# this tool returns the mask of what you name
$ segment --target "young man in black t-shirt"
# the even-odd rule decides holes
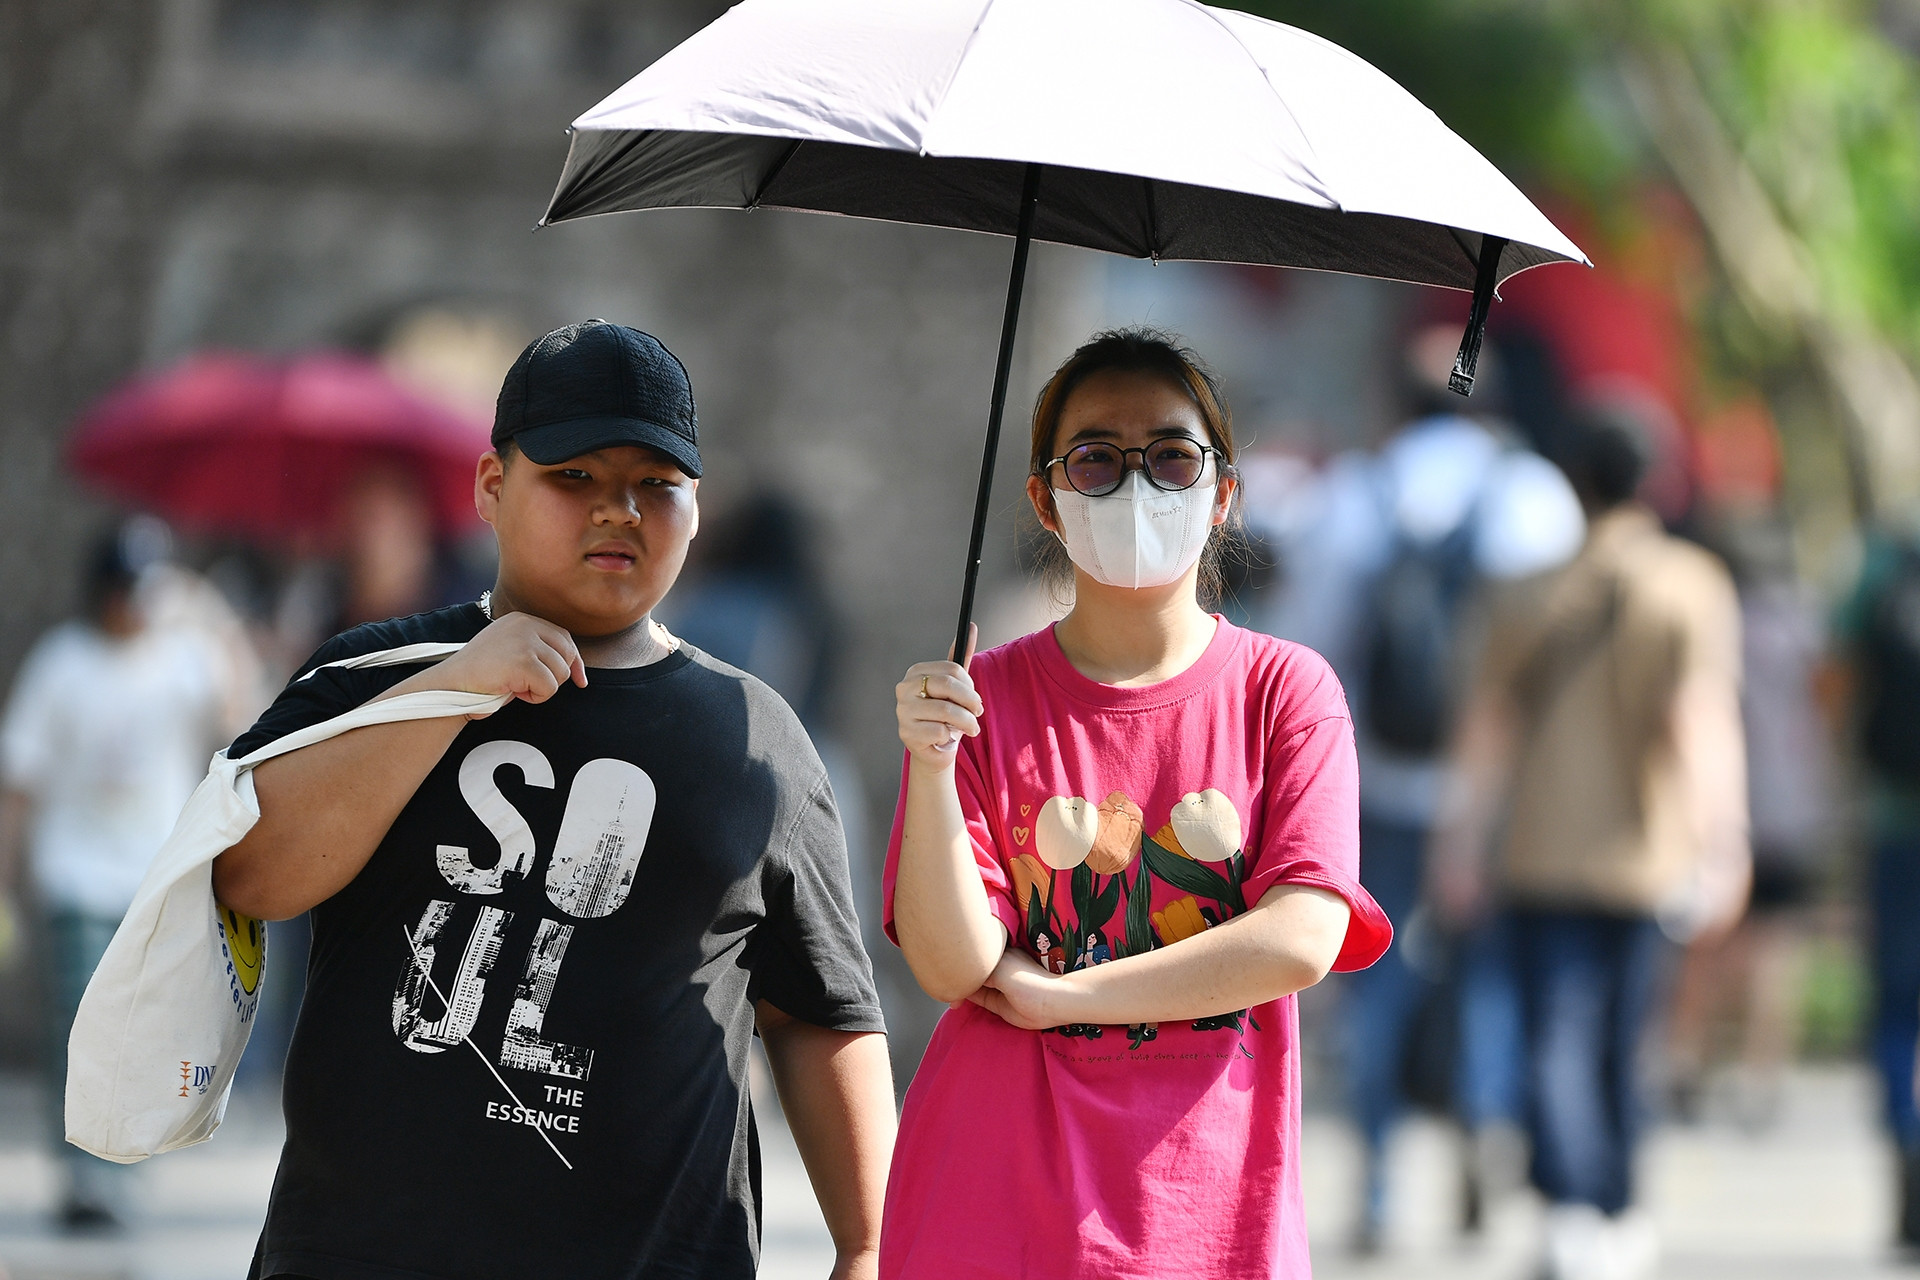
[[[823,767],[794,715],[766,685],[675,640],[649,616],[677,577],[698,522],[695,492],[701,471],[691,390],[679,361],[639,331],[595,320],[547,334],[507,374],[489,453],[478,463],[476,503],[499,537],[500,576],[480,602],[357,628],[325,644],[233,752],[241,753],[372,699],[437,688],[513,696],[500,712],[365,727],[275,759],[253,771],[261,821],[214,864],[215,896],[231,909],[273,920],[313,910],[308,988],[285,1074],[287,1139],[252,1274],[339,1280],[753,1276],[759,1249],[759,1161],[746,1083],[749,1040],[757,1027],[839,1253],[835,1277],[872,1276],[894,1117],[883,1024],[851,900],[843,839]],[[414,642],[464,642],[464,649],[432,665],[358,670],[325,664]]]

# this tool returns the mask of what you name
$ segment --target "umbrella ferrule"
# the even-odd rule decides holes
[[[1491,303],[1496,295],[1499,261],[1508,240],[1486,234],[1482,241],[1468,322],[1449,380],[1449,389],[1463,396],[1471,396]]]

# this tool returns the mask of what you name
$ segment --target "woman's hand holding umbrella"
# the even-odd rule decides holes
[[[911,667],[896,687],[896,708],[900,737],[915,765],[934,772],[951,771],[961,736],[977,736],[984,707],[966,670],[951,661],[918,663]]]

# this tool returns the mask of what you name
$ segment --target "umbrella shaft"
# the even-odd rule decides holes
[[[1034,221],[1042,166],[1031,162],[1026,167],[1012,265],[975,506],[958,623],[952,653],[955,661],[965,662],[982,552],[993,478]]]

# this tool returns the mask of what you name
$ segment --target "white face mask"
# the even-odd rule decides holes
[[[1135,589],[1165,585],[1179,580],[1200,558],[1212,528],[1211,516],[1218,485],[1211,464],[1200,481],[1184,490],[1169,493],[1152,486],[1140,470],[1128,470],[1118,490],[1099,497],[1090,497],[1069,488],[1052,490],[1060,525],[1059,536],[1072,562],[1102,584]]]

